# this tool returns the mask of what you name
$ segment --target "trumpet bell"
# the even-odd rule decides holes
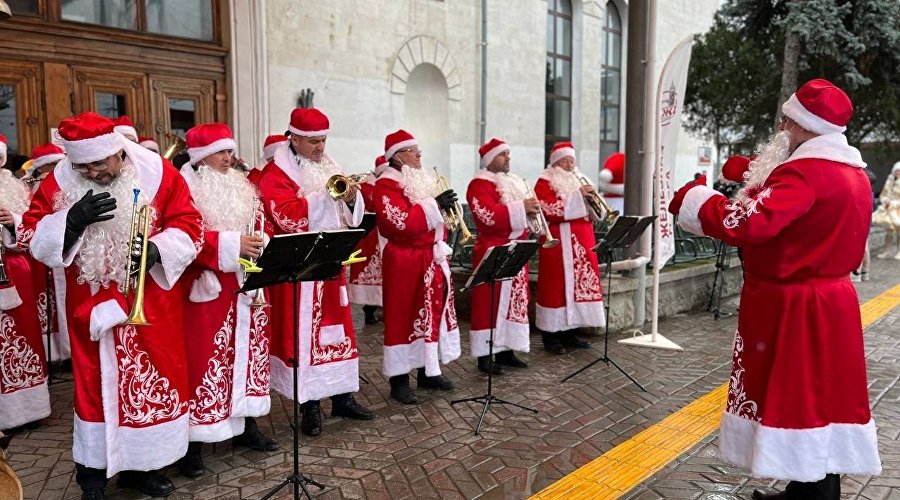
[[[184,139],[177,135],[167,133],[166,137],[172,141],[166,150],[161,156],[170,161],[176,156],[187,151],[188,147]]]
[[[367,173],[349,175],[335,174],[329,178],[326,184],[326,189],[331,197],[336,200],[346,200],[350,196],[353,187],[366,181]]]

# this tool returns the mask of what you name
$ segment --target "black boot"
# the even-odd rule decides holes
[[[559,333],[544,332],[542,331],[541,333],[544,349],[554,354],[565,354],[568,352],[561,342],[559,337]]]
[[[786,492],[774,493],[765,493],[759,490],[754,490],[752,498],[754,500],[787,500],[790,498]]]
[[[590,344],[577,338],[572,330],[558,333],[559,339],[563,346],[568,347],[572,347],[578,349],[585,349],[590,348]]]
[[[122,471],[119,475],[117,483],[120,488],[136,489],[146,495],[153,497],[162,497],[167,496],[174,492],[175,488],[172,482],[158,471]]]
[[[510,350],[500,352],[495,355],[495,363],[516,368],[525,368],[528,366],[527,362],[522,360],[515,355],[514,351]]]
[[[359,404],[350,393],[336,395],[331,397],[332,403],[332,409],[331,416],[336,417],[342,417],[360,420],[371,420],[375,418],[375,413]]]
[[[186,455],[179,460],[177,466],[178,472],[183,476],[191,478],[195,478],[203,475],[205,471],[202,459],[202,442],[189,442],[188,449]]]
[[[499,375],[503,374],[502,368],[496,361],[493,363],[490,362],[489,356],[481,356],[477,358],[477,366],[479,370],[485,373],[490,373],[494,375]]]
[[[417,398],[409,384],[409,375],[406,374],[390,377],[389,380],[391,387],[391,397],[404,404],[417,404]]]
[[[441,375],[433,376],[426,376],[424,368],[419,368],[417,375],[417,387],[424,389],[434,389],[444,391],[454,390],[454,384],[449,380]]]
[[[768,494],[755,489],[753,495],[753,500],[840,500],[841,496],[840,489],[840,476],[837,474],[827,474],[824,479],[814,482],[805,482],[793,481],[789,482],[784,492]]]
[[[76,481],[82,490],[82,500],[105,500],[105,489],[108,482],[105,469],[100,469],[90,468],[81,464],[75,463],[76,473]]]
[[[365,324],[374,324],[378,322],[378,320],[375,315],[375,313],[379,306],[369,305],[364,305],[362,308],[365,318]]]
[[[257,451],[272,452],[278,450],[278,445],[273,440],[266,436],[259,430],[255,420],[251,417],[245,417],[245,429],[243,433],[233,438],[232,442],[233,446],[243,446]]]
[[[322,423],[320,407],[320,402],[317,400],[312,400],[301,404],[302,417],[301,424],[301,430],[305,435],[313,437],[321,435],[322,429]]]

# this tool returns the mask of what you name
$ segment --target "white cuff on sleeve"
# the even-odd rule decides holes
[[[510,238],[517,238],[528,226],[527,215],[524,206],[524,200],[507,203],[511,228],[511,233]]]
[[[588,216],[589,214],[586,201],[579,190],[562,195],[564,206],[564,220],[573,220],[582,218]]]
[[[157,263],[148,271],[161,288],[165,290],[171,290],[183,272],[196,257],[197,251],[193,241],[186,233],[179,229],[173,228],[168,228],[149,239],[158,247],[161,262]]]
[[[705,236],[699,217],[699,212],[702,206],[711,198],[716,195],[723,196],[722,194],[706,186],[698,186],[689,189],[685,196],[678,215],[678,223],[684,230],[698,235]]]
[[[225,272],[237,272],[241,267],[238,261],[240,257],[241,239],[241,233],[236,231],[220,231],[218,237],[218,266],[220,271]]]
[[[63,249],[68,208],[45,216],[39,221],[35,229],[35,233],[32,238],[29,247],[33,257],[39,261],[52,268],[66,267],[71,265],[83,241],[83,234],[79,237],[65,255]]]
[[[444,218],[439,206],[434,198],[426,198],[416,203],[416,204],[421,206],[425,214],[427,224],[430,231],[444,224]]]

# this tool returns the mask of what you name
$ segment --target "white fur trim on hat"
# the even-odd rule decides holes
[[[1,141],[0,142],[0,167],[4,166],[6,164],[7,158],[7,144]]]
[[[65,158],[67,156],[61,152],[57,154],[50,154],[42,156],[33,160],[31,165],[28,170],[29,173],[34,171],[34,170],[52,163],[55,163]]]
[[[398,152],[403,149],[414,146],[418,145],[417,139],[409,139],[404,141],[399,142],[390,147],[385,153],[385,157],[388,161]]]
[[[118,125],[114,127],[114,131],[120,133],[128,139],[134,141],[132,142],[137,142],[138,135],[136,130],[134,127],[126,125]]]
[[[191,163],[196,165],[203,159],[213,154],[229,149],[236,150],[236,142],[230,138],[224,138],[215,141],[203,147],[191,148],[187,150]]]
[[[60,142],[67,155],[69,161],[73,164],[81,164],[97,162],[105,159],[115,154],[124,149],[126,138],[118,132],[112,132],[110,133],[87,139],[68,141],[60,137]]]
[[[140,141],[139,145],[145,148],[160,154],[159,145],[156,140],[151,139],[146,140]]]
[[[552,165],[566,156],[571,156],[575,160],[575,149],[566,147],[564,148],[560,148],[552,152],[549,158],[549,164]]]
[[[315,131],[303,131],[294,127],[289,125],[288,129],[292,134],[305,137],[310,137],[327,136],[330,130],[330,129],[319,130]]]
[[[279,141],[281,142],[274,143],[264,147],[264,158],[268,159],[269,158],[274,158],[276,152],[279,147],[283,147],[286,141]]]
[[[510,148],[508,144],[502,143],[495,147],[490,150],[482,157],[481,162],[482,167],[487,167],[495,158],[495,157],[504,152],[509,152]]]
[[[794,93],[782,106],[782,111],[784,115],[790,118],[806,130],[821,135],[832,133],[842,133],[846,130],[846,126],[839,126],[828,121],[818,116],[811,112],[802,104]]]

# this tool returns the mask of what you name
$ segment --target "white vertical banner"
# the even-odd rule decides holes
[[[658,229],[656,233],[657,249],[660,258],[653,263],[656,271],[675,254],[675,242],[674,217],[666,211],[674,193],[673,175],[677,154],[678,133],[681,127],[681,119],[692,47],[693,35],[687,37],[672,51],[661,72],[657,94],[656,110],[657,114],[656,170],[655,177],[658,223]]]

